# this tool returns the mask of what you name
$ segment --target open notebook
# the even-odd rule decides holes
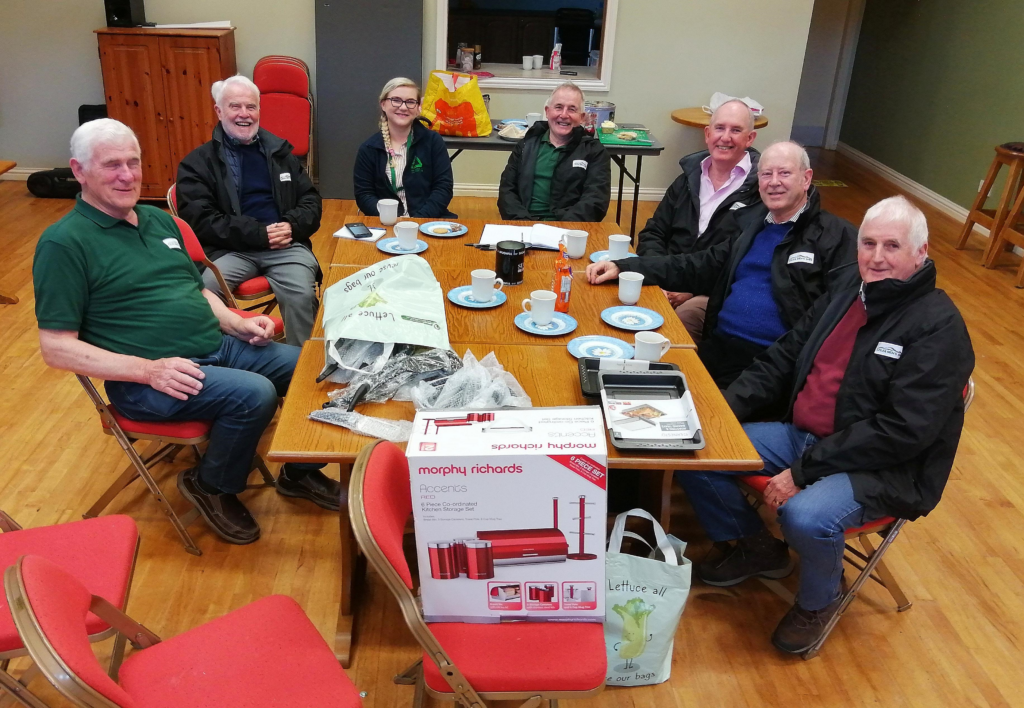
[[[539,248],[558,250],[559,244],[566,229],[555,227],[540,223],[529,226],[504,225],[496,224],[486,224],[480,239],[480,244],[489,245],[495,245],[500,241],[509,240],[518,241]]]

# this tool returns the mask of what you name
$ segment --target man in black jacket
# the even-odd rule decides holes
[[[581,126],[584,113],[584,94],[573,82],[566,82],[555,89],[545,104],[546,121],[537,121],[513,150],[501,177],[497,205],[503,220],[545,220],[599,222],[606,216],[610,199],[610,159],[606,150],[597,138],[586,135]]]
[[[780,422],[745,423],[744,428],[764,460],[766,474],[773,475],[764,492],[764,503],[778,513],[783,535],[800,556],[800,586],[797,601],[775,630],[772,641],[781,650],[799,654],[815,643],[839,607],[845,530],[887,516],[913,520],[931,511],[939,500],[951,470],[964,419],[963,393],[975,362],[968,331],[957,308],[943,291],[936,288],[935,264],[927,258],[927,227],[923,213],[902,197],[892,197],[869,208],[860,229],[858,250],[859,282],[823,296],[803,320],[747,369],[724,393],[740,421],[760,420],[781,402],[787,409]],[[735,484],[735,472],[679,472],[678,476],[703,527],[714,542],[737,541],[726,553],[697,565],[698,576],[711,585],[729,586],[756,575],[778,578],[791,572],[787,543],[773,537]]]
[[[266,276],[282,310],[288,344],[301,345],[311,334],[317,307],[315,286],[320,270],[310,244],[310,238],[320,227],[322,200],[288,142],[259,127],[259,90],[251,81],[240,75],[213,84],[212,91],[220,124],[214,128],[212,140],[189,153],[178,166],[177,203],[180,216],[190,225],[231,288],[260,275]],[[203,274],[206,289],[221,294],[217,280],[210,271]]]
[[[756,136],[754,129],[754,116],[746,104],[738,99],[725,102],[715,110],[704,132],[707,149],[688,155],[680,160],[681,174],[670,186],[651,219],[640,233],[636,253],[641,256],[662,256],[694,253],[728,240],[738,233],[738,225],[733,216],[733,211],[759,202],[757,167],[760,153],[751,147]],[[665,295],[695,342],[700,343],[708,296],[666,291]]]
[[[595,284],[616,278],[621,270],[644,273],[644,281],[670,291],[709,295],[699,356],[718,385],[724,389],[761,353],[794,326],[839,274],[831,273],[836,267],[855,260],[856,230],[853,225],[821,209],[819,197],[811,182],[812,173],[806,151],[794,142],[783,142],[770,145],[760,157],[758,175],[762,203],[735,211],[740,231],[732,238],[698,253],[621,259],[590,264],[587,269],[588,282]]]

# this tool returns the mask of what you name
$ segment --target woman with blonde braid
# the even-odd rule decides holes
[[[447,150],[440,135],[429,129],[420,115],[421,93],[417,84],[409,79],[400,77],[387,82],[380,95],[380,129],[360,146],[354,166],[354,188],[357,205],[364,215],[378,216],[377,202],[382,199],[398,199],[400,216],[435,218],[455,218],[448,208],[453,195],[453,174]]]

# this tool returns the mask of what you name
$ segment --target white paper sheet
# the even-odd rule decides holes
[[[375,242],[387,233],[387,229],[383,228],[370,228],[371,235],[369,237],[357,239],[348,231],[347,227],[343,227],[332,235],[337,238],[342,238],[371,243]]]

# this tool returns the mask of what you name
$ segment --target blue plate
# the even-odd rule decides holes
[[[664,323],[664,318],[656,312],[645,308],[634,306],[615,306],[603,310],[601,314],[602,320],[614,327],[632,331],[643,331],[656,329]]]
[[[514,323],[520,329],[529,333],[544,336],[560,336],[571,332],[575,330],[577,326],[576,320],[567,314],[555,312],[552,321],[547,325],[542,326],[535,324],[531,318],[531,314],[527,312],[523,312],[515,317]]]
[[[398,237],[390,237],[379,240],[376,244],[378,249],[386,253],[394,255],[400,255],[417,254],[427,250],[428,244],[421,240],[417,240],[415,248],[411,250],[404,250],[399,248]]]
[[[422,224],[419,229],[420,232],[428,236],[439,238],[452,238],[464,235],[468,232],[468,228],[464,225],[453,222],[443,221],[433,221]],[[431,229],[442,227],[452,230],[442,233],[434,233]]]
[[[601,250],[593,253],[590,257],[591,262],[595,263],[603,261],[611,260],[610,255],[608,250]],[[624,258],[638,257],[635,253],[628,253]]]
[[[498,122],[499,126],[503,127],[509,125],[514,125],[525,128],[527,127],[527,121],[523,119],[505,119]]]
[[[568,343],[568,351],[577,358],[589,357],[597,358],[631,359],[634,355],[634,348],[626,342],[613,337],[590,335],[575,338]]]
[[[495,289],[494,294],[494,298],[489,302],[482,303],[477,301],[472,298],[472,286],[461,286],[455,288],[448,292],[447,296],[450,301],[458,305],[469,308],[478,309],[486,309],[496,307],[506,302],[507,297],[504,292]]]

